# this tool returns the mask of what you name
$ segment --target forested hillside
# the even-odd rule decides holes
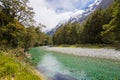
[[[106,9],[100,9],[100,8],[98,9],[90,15],[88,19],[83,23],[82,24],[74,23],[69,23],[65,25],[61,25],[63,26],[59,28],[55,33],[53,37],[53,40],[54,44],[106,44],[119,45],[120,43],[120,14],[120,0],[116,0]]]

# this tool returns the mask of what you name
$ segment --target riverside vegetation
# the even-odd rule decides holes
[[[29,48],[30,48],[43,45],[47,45],[52,43],[51,37],[50,37],[41,31],[42,27],[46,27],[45,26],[41,24],[37,25],[35,23],[34,18],[33,20],[34,14],[33,9],[30,7],[28,5],[29,0],[0,0],[0,80],[5,79],[9,80],[13,78],[13,79],[18,80],[44,80],[40,77],[42,76],[37,76],[37,75],[31,67],[24,61],[28,61],[26,59],[25,52],[29,50]],[[118,49],[120,46],[120,20],[120,16],[119,12],[120,8],[120,0],[115,0],[113,4],[109,7],[106,9],[99,9],[92,13],[88,20],[81,24],[75,23],[70,23],[63,25],[56,31],[53,37],[53,43],[58,45],[63,44],[100,44],[115,45]]]
[[[108,8],[104,9],[100,9],[100,8],[96,10],[96,11],[92,13],[86,21],[81,24],[77,23],[68,23],[64,25],[63,25],[59,28],[58,28],[53,37],[53,43],[57,45],[64,44],[71,45],[76,44],[81,44],[83,45],[90,44],[94,45],[99,44],[99,45],[104,44],[102,45],[103,47],[107,45],[108,46],[117,47],[115,48],[120,48],[120,18],[120,0],[115,0]],[[79,46],[81,45],[77,45]]]
[[[34,13],[32,8],[28,6],[28,4],[29,0],[0,0],[0,80],[6,80],[4,79],[11,80],[12,76],[15,80],[42,80],[42,78],[36,75],[32,68],[24,62],[26,61],[25,52],[29,50],[29,48],[36,46],[44,45],[49,43],[50,39],[50,37],[45,34],[41,31],[42,27],[44,27],[44,25],[40,24],[36,26],[35,27],[35,22],[33,18],[34,17]],[[21,49],[22,51],[22,52],[20,51]],[[22,64],[21,62],[22,60]]]
[[[26,62],[21,61],[14,57],[14,55],[13,55],[9,53],[9,54],[4,52],[0,52],[0,80],[12,80],[10,79],[17,80],[43,80],[42,76],[38,76],[38,74],[34,71],[32,67],[29,67],[31,66],[25,63]]]

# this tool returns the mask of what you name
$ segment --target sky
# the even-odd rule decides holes
[[[42,30],[44,31],[49,30],[53,28],[61,21],[67,19],[71,16],[73,15],[73,13],[79,10],[79,12],[81,12],[82,13],[85,9],[87,7],[91,4],[95,2],[95,0],[30,0],[30,6],[34,9],[35,15],[34,19],[36,20],[36,23],[40,23],[46,26],[46,28]]]

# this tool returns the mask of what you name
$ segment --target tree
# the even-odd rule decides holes
[[[112,13],[113,17],[113,19],[108,23],[110,24],[106,24],[103,26],[104,30],[102,33],[103,39],[104,42],[107,43],[113,43],[118,44],[119,43],[120,45],[120,33],[119,35],[120,31],[120,11],[119,13],[120,7],[120,1],[118,0],[116,0],[114,4],[114,9]]]
[[[83,36],[82,34],[83,37],[83,43],[101,43],[100,33],[102,30],[102,23],[101,25],[102,22],[101,17],[101,13],[99,10],[95,12],[94,13],[93,15],[92,13],[92,17],[91,15],[84,26]]]
[[[33,47],[37,40],[37,36],[38,36],[35,31],[35,27],[33,26],[26,28],[27,31],[25,35],[23,36],[25,36],[24,39],[24,48],[26,52],[29,48]]]
[[[7,27],[2,26],[0,29],[1,39],[0,40],[2,45],[4,42],[4,46],[5,45],[9,44],[9,46],[14,47],[22,46],[23,44],[23,35],[25,34],[26,30],[24,26],[20,24],[17,20],[15,20],[11,22],[7,25],[5,26]]]
[[[61,26],[55,33],[53,36],[53,40],[54,44],[65,44],[63,43],[64,35],[60,35],[65,33],[61,32],[63,31],[63,28]]]
[[[32,8],[27,5],[29,1],[27,0],[0,0],[1,5],[0,6],[2,6],[3,10],[2,8],[2,12],[8,16],[9,16],[13,19],[16,19],[21,23],[25,25],[27,25],[31,24],[31,22],[35,21],[33,19],[34,13]]]
[[[30,1],[27,0],[0,0],[0,45],[3,46],[4,46],[8,48],[8,43],[10,48],[14,48],[21,47],[25,49],[26,52],[29,48],[36,46],[39,46],[45,44],[49,44],[51,40],[51,38],[50,37],[46,35],[41,31],[42,27],[46,27],[44,25],[40,24],[37,26],[33,25],[35,24],[33,19],[34,13],[32,8],[28,6],[28,2]]]
[[[90,16],[86,22],[85,24],[84,22],[84,26],[83,24],[84,28],[81,36],[81,39],[82,43],[90,43],[94,44],[99,43],[97,44],[103,43],[102,37],[101,34],[102,30],[103,32],[103,27],[101,27],[105,24],[110,23],[108,22],[112,19],[112,15],[111,17],[112,13],[111,13],[112,9],[109,9],[103,10],[99,9],[97,10]]]
[[[82,29],[81,25],[78,23],[67,23],[69,24],[62,25],[55,33],[53,37],[53,40],[54,44],[75,44],[80,43],[80,36]]]

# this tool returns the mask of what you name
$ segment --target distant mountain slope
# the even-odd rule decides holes
[[[108,7],[114,0],[102,0],[102,1],[98,6],[98,8],[103,8],[103,9]]]
[[[94,3],[90,5],[81,13],[81,11],[77,10],[79,11],[74,12],[72,16],[67,20],[61,21],[57,24],[59,25],[56,25],[56,27],[52,29],[48,32],[46,33],[49,35],[53,35],[58,28],[62,25],[66,24],[67,23],[71,23],[75,22],[80,23],[84,22],[92,12],[93,12],[97,9],[100,8],[104,9],[108,7],[114,0],[96,0],[95,3]]]

